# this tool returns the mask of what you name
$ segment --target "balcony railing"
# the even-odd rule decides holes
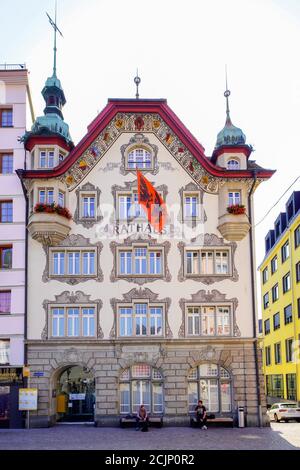
[[[25,70],[26,68],[26,64],[9,64],[3,63],[5,64],[0,64],[0,70]]]

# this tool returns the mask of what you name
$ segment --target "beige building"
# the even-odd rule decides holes
[[[166,423],[186,423],[198,399],[202,399],[208,410],[215,415],[236,418],[238,406],[245,406],[248,425],[258,425],[264,421],[265,401],[260,359],[257,348],[253,236],[251,222],[253,218],[253,194],[258,184],[271,176],[273,171],[263,169],[249,160],[251,151],[241,130],[232,125],[229,114],[227,93],[227,117],[225,127],[219,134],[213,156],[206,157],[202,146],[183,125],[164,100],[112,99],[88,127],[86,135],[74,148],[61,112],[66,99],[55,73],[46,83],[43,93],[46,102],[45,115],[37,119],[32,129],[24,138],[25,148],[32,153],[32,171],[19,171],[29,202],[28,227],[28,319],[27,344],[32,386],[39,387],[38,411],[32,413],[32,425],[45,426],[60,421],[96,421],[99,426],[117,423],[120,417],[134,413],[143,402],[152,415],[163,415]],[[140,170],[166,201],[168,215],[163,233],[156,233],[148,222],[143,206],[139,205],[136,169]]]

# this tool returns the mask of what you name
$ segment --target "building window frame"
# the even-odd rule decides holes
[[[1,289],[0,292],[0,316],[10,314],[11,312],[11,290],[5,289]]]
[[[287,399],[290,400],[297,401],[297,375],[294,373],[288,373],[290,374],[286,374],[286,387]]]
[[[73,219],[76,224],[81,224],[86,228],[90,228],[98,222],[103,219],[100,209],[100,198],[101,192],[100,188],[96,186],[89,182],[87,182],[75,191],[77,201],[76,208]],[[90,215],[86,216],[84,212],[84,198],[94,198],[94,215]]]
[[[10,175],[14,174],[14,159],[13,152],[1,152],[0,155],[0,174],[3,175]]]
[[[12,223],[13,221],[13,200],[10,199],[8,200],[3,199],[5,200],[0,200],[0,223],[6,224],[8,223]]]
[[[92,279],[98,282],[103,282],[103,274],[100,263],[100,258],[103,247],[102,242],[90,243],[89,239],[80,235],[71,234],[59,244],[55,246],[45,246],[44,248],[46,255],[46,263],[42,278],[43,282],[48,282],[52,280],[60,281],[72,285],[87,281]],[[68,253],[79,253],[79,263],[77,263],[78,273],[74,272],[70,273],[68,264],[69,258]],[[91,267],[91,257],[84,256],[87,253],[93,253],[93,257],[94,273],[85,273],[85,269]],[[56,257],[60,273],[56,273],[54,267],[54,256],[57,252],[58,255]]]
[[[0,365],[9,365],[10,363],[10,339],[2,338],[0,338]]]
[[[14,127],[14,118],[13,107],[2,107],[4,108],[0,108],[0,128],[10,128]]]
[[[129,304],[122,303],[117,305],[118,318],[117,329],[117,338],[123,339],[124,338],[165,338],[165,315],[164,311],[165,307],[164,303],[154,302],[149,302],[144,299],[140,300],[137,299]],[[160,314],[154,311],[159,310]]]
[[[204,363],[192,368],[188,371],[188,404],[189,414],[193,414],[199,398],[202,400],[208,412],[213,412],[219,414],[228,414],[232,413],[233,407],[233,393],[232,378],[230,372],[219,364],[211,363]],[[224,393],[222,385],[227,385],[227,390],[225,395]],[[228,399],[226,404],[225,397]],[[213,401],[213,396],[216,401]],[[205,396],[207,393],[207,399]]]
[[[51,300],[45,299],[43,303],[43,307],[45,312],[45,325],[41,335],[41,339],[46,340],[57,340],[57,338],[64,338],[65,341],[74,341],[74,339],[93,338],[103,338],[103,332],[100,325],[100,313],[103,303],[100,299],[91,300],[91,295],[78,291],[75,293],[67,291],[63,291],[60,295],[55,295],[55,301]],[[94,335],[90,336],[83,336],[84,314],[84,309],[94,309]],[[64,335],[53,336],[53,311],[63,309],[63,314],[57,318],[63,318],[62,322]],[[72,327],[74,333],[74,328],[77,323],[79,326],[78,335],[68,335],[68,328]],[[77,308],[78,310],[78,317],[76,313]],[[71,310],[75,311],[72,315]],[[76,322],[77,317],[79,322]]]
[[[289,291],[290,291],[291,287],[291,279],[290,272],[289,272],[285,274],[282,279],[282,284],[283,292],[284,294]]]
[[[13,263],[13,245],[0,245],[0,270],[4,270],[12,269]],[[5,262],[5,255],[4,251],[6,250],[10,250],[9,251],[7,255],[9,258],[8,262]]]
[[[266,346],[265,349],[265,364],[266,366],[270,366],[272,362],[271,361],[271,346]]]
[[[266,319],[265,321],[264,319],[264,332],[265,336],[269,334],[270,334],[271,330],[270,319]]]
[[[171,303],[171,299],[168,297],[160,299],[157,294],[156,294],[147,288],[143,289],[132,288],[128,293],[123,294],[123,299],[111,298],[110,301],[114,314],[114,322],[109,335],[111,339],[116,338],[122,339],[131,338],[145,338],[145,342],[150,338],[172,338],[172,334],[168,320],[168,314]],[[135,304],[141,304],[146,305],[146,322],[147,327],[145,335],[136,334],[136,330],[131,327],[132,335],[120,336],[120,314],[119,316],[120,309],[130,309],[127,313],[123,311],[123,318],[127,316],[129,320]],[[151,308],[162,308],[162,334],[158,335],[154,335],[148,334],[151,328],[151,322],[150,324],[151,316]],[[140,318],[145,316],[143,312],[138,312],[139,319]],[[131,322],[133,326],[135,326],[132,321]],[[153,311],[152,315],[155,316]],[[125,324],[126,320],[122,323]]]
[[[290,304],[284,307],[284,321],[285,325],[286,325],[292,322],[293,320],[292,304]]]
[[[262,281],[264,285],[268,280],[268,267],[265,267],[262,272]]]
[[[300,245],[300,223],[296,228],[294,232],[294,244],[296,250]]]
[[[228,303],[213,305],[210,303],[200,305],[187,303],[185,307],[186,309],[186,319],[185,323],[186,327],[185,335],[187,338],[198,337],[204,337],[208,338],[215,337],[233,337],[233,319],[232,314],[233,308],[232,304]],[[219,318],[226,308],[226,313],[227,321],[219,323]],[[227,327],[227,333],[219,333],[221,327],[224,332]],[[190,331],[190,325],[192,325],[193,332]],[[212,332],[207,331],[212,327]],[[204,332],[206,326],[206,333]],[[189,320],[192,319],[192,322]],[[198,325],[196,329],[196,325]]]
[[[55,167],[55,149],[53,148],[39,148],[38,159],[39,157],[38,164],[38,168],[41,169],[51,169]]]
[[[268,307],[269,309],[269,303],[270,305],[269,298],[269,292],[266,292],[263,296],[263,307],[265,311]]]
[[[277,282],[272,288],[272,301],[273,303],[277,301],[279,298],[279,286]]]
[[[278,258],[276,254],[271,260],[271,273],[272,275],[277,271],[278,267]]]
[[[125,415],[129,413],[136,413],[140,405],[145,404],[147,411],[154,415],[162,415],[164,412],[164,379],[161,370],[148,364],[137,363],[122,370],[119,377],[119,387],[120,407],[119,411],[121,415]],[[139,403],[134,403],[134,393],[139,394]],[[157,402],[156,400],[159,394],[159,399]],[[148,394],[149,401],[147,398],[146,398]]]
[[[171,246],[169,241],[167,241],[160,243],[155,239],[150,237],[144,238],[141,236],[137,238],[134,236],[125,239],[123,243],[118,243],[114,241],[110,243],[110,247],[113,254],[113,260],[114,258],[113,266],[110,277],[111,282],[115,282],[120,279],[136,283],[141,285],[147,282],[153,282],[160,279],[170,283],[171,279],[171,275],[168,266],[167,258]],[[135,273],[135,250],[139,249],[146,249],[146,273]],[[151,273],[151,254],[160,252],[161,262],[160,260],[161,269],[161,273]],[[131,271],[133,272],[121,273],[121,267],[120,254],[123,253],[131,253],[131,256],[126,258],[126,263],[130,261]]]
[[[288,259],[290,255],[289,242],[290,241],[287,241],[282,245],[281,250],[281,258],[282,264]]]
[[[234,189],[235,190],[228,190],[228,196],[227,194],[228,202],[228,206],[237,205],[243,204],[242,203],[242,192],[239,188],[238,190]]]
[[[296,276],[296,282],[299,283],[300,281],[300,261],[298,261],[295,266]]]
[[[282,360],[281,353],[281,342],[279,342],[274,344],[274,361],[276,365],[281,364]]]
[[[237,158],[233,158],[231,157],[227,160],[226,165],[227,170],[231,170],[232,171],[236,170],[240,170],[240,160]]]
[[[280,328],[280,312],[278,312],[273,315],[273,329],[274,331]]]
[[[286,362],[289,363],[294,362],[294,352],[293,348],[294,344],[294,338],[287,338],[285,341],[285,342]]]
[[[137,168],[144,174],[149,173],[154,175],[158,173],[159,167],[157,158],[158,150],[158,146],[151,143],[147,137],[141,133],[137,133],[133,136],[132,136],[127,144],[122,145],[120,149],[121,153],[121,161],[120,172],[123,176],[131,173],[136,174],[136,167],[130,167],[128,164],[128,159],[130,152],[134,151],[138,149],[142,149],[146,152],[149,152],[151,157],[151,166],[143,168]]]

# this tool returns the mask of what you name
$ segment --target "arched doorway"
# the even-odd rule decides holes
[[[88,368],[76,365],[65,368],[57,378],[56,397],[56,404],[57,422],[85,422],[94,420],[95,398],[95,381],[94,374]]]

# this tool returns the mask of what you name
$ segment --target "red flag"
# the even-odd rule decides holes
[[[163,199],[153,186],[138,169],[137,171],[138,193],[138,201],[146,210],[149,223],[157,230],[161,233],[165,223],[167,213],[165,203]]]

